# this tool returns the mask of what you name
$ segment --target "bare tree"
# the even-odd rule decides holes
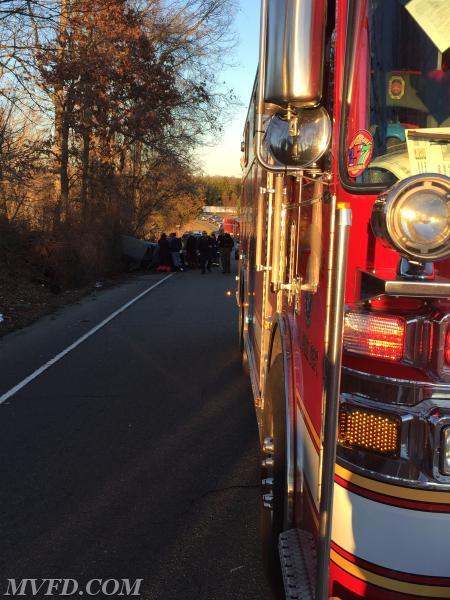
[[[122,231],[147,234],[166,223],[178,223],[193,216],[203,203],[204,188],[196,178],[195,149],[218,133],[232,108],[234,97],[220,82],[220,72],[235,42],[231,27],[237,0],[0,0],[0,189],[0,219],[16,218],[31,207],[37,216],[34,224],[53,235],[51,248],[66,248],[72,266],[81,251],[79,237],[83,237],[82,247],[95,253],[103,238],[107,249],[115,233]]]

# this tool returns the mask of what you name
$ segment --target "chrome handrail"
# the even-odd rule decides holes
[[[316,600],[328,600],[329,571],[334,481],[334,475],[336,459],[337,425],[341,370],[343,328],[344,324],[344,310],[349,231],[351,224],[351,209],[345,205],[338,205],[336,211],[336,229],[334,241],[335,246],[333,256],[332,271],[333,271],[328,339],[324,377],[325,407],[320,501],[319,510],[319,541],[318,554]]]

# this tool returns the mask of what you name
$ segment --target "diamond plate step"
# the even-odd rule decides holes
[[[279,539],[279,554],[282,571],[286,600],[314,600],[315,575],[316,567],[316,550],[313,537],[309,532],[298,529],[291,529],[280,534]]]

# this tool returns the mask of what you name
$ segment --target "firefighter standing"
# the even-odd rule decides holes
[[[176,271],[181,271],[183,270],[181,261],[180,252],[182,248],[182,244],[180,238],[177,237],[176,233],[171,233],[169,241],[170,251],[172,259],[173,265]]]
[[[210,236],[211,241],[212,245],[212,266],[219,266],[219,252],[217,239],[213,231]]]
[[[197,246],[199,253],[199,261],[202,275],[206,273],[206,269],[211,273],[212,253],[212,242],[206,231],[202,231],[202,235],[198,240]]]
[[[233,240],[230,234],[222,231],[219,235],[217,239],[220,254],[222,269],[223,274],[230,273],[230,258],[231,252],[234,246]]]
[[[188,235],[186,242],[186,258],[189,268],[193,269],[197,269],[197,238],[193,235]]]

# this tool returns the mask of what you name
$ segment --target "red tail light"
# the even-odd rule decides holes
[[[348,312],[345,317],[344,346],[346,351],[375,358],[378,358],[391,361],[397,361],[401,360],[404,354],[405,330],[405,322],[402,318],[393,316],[377,315],[365,313]]]

